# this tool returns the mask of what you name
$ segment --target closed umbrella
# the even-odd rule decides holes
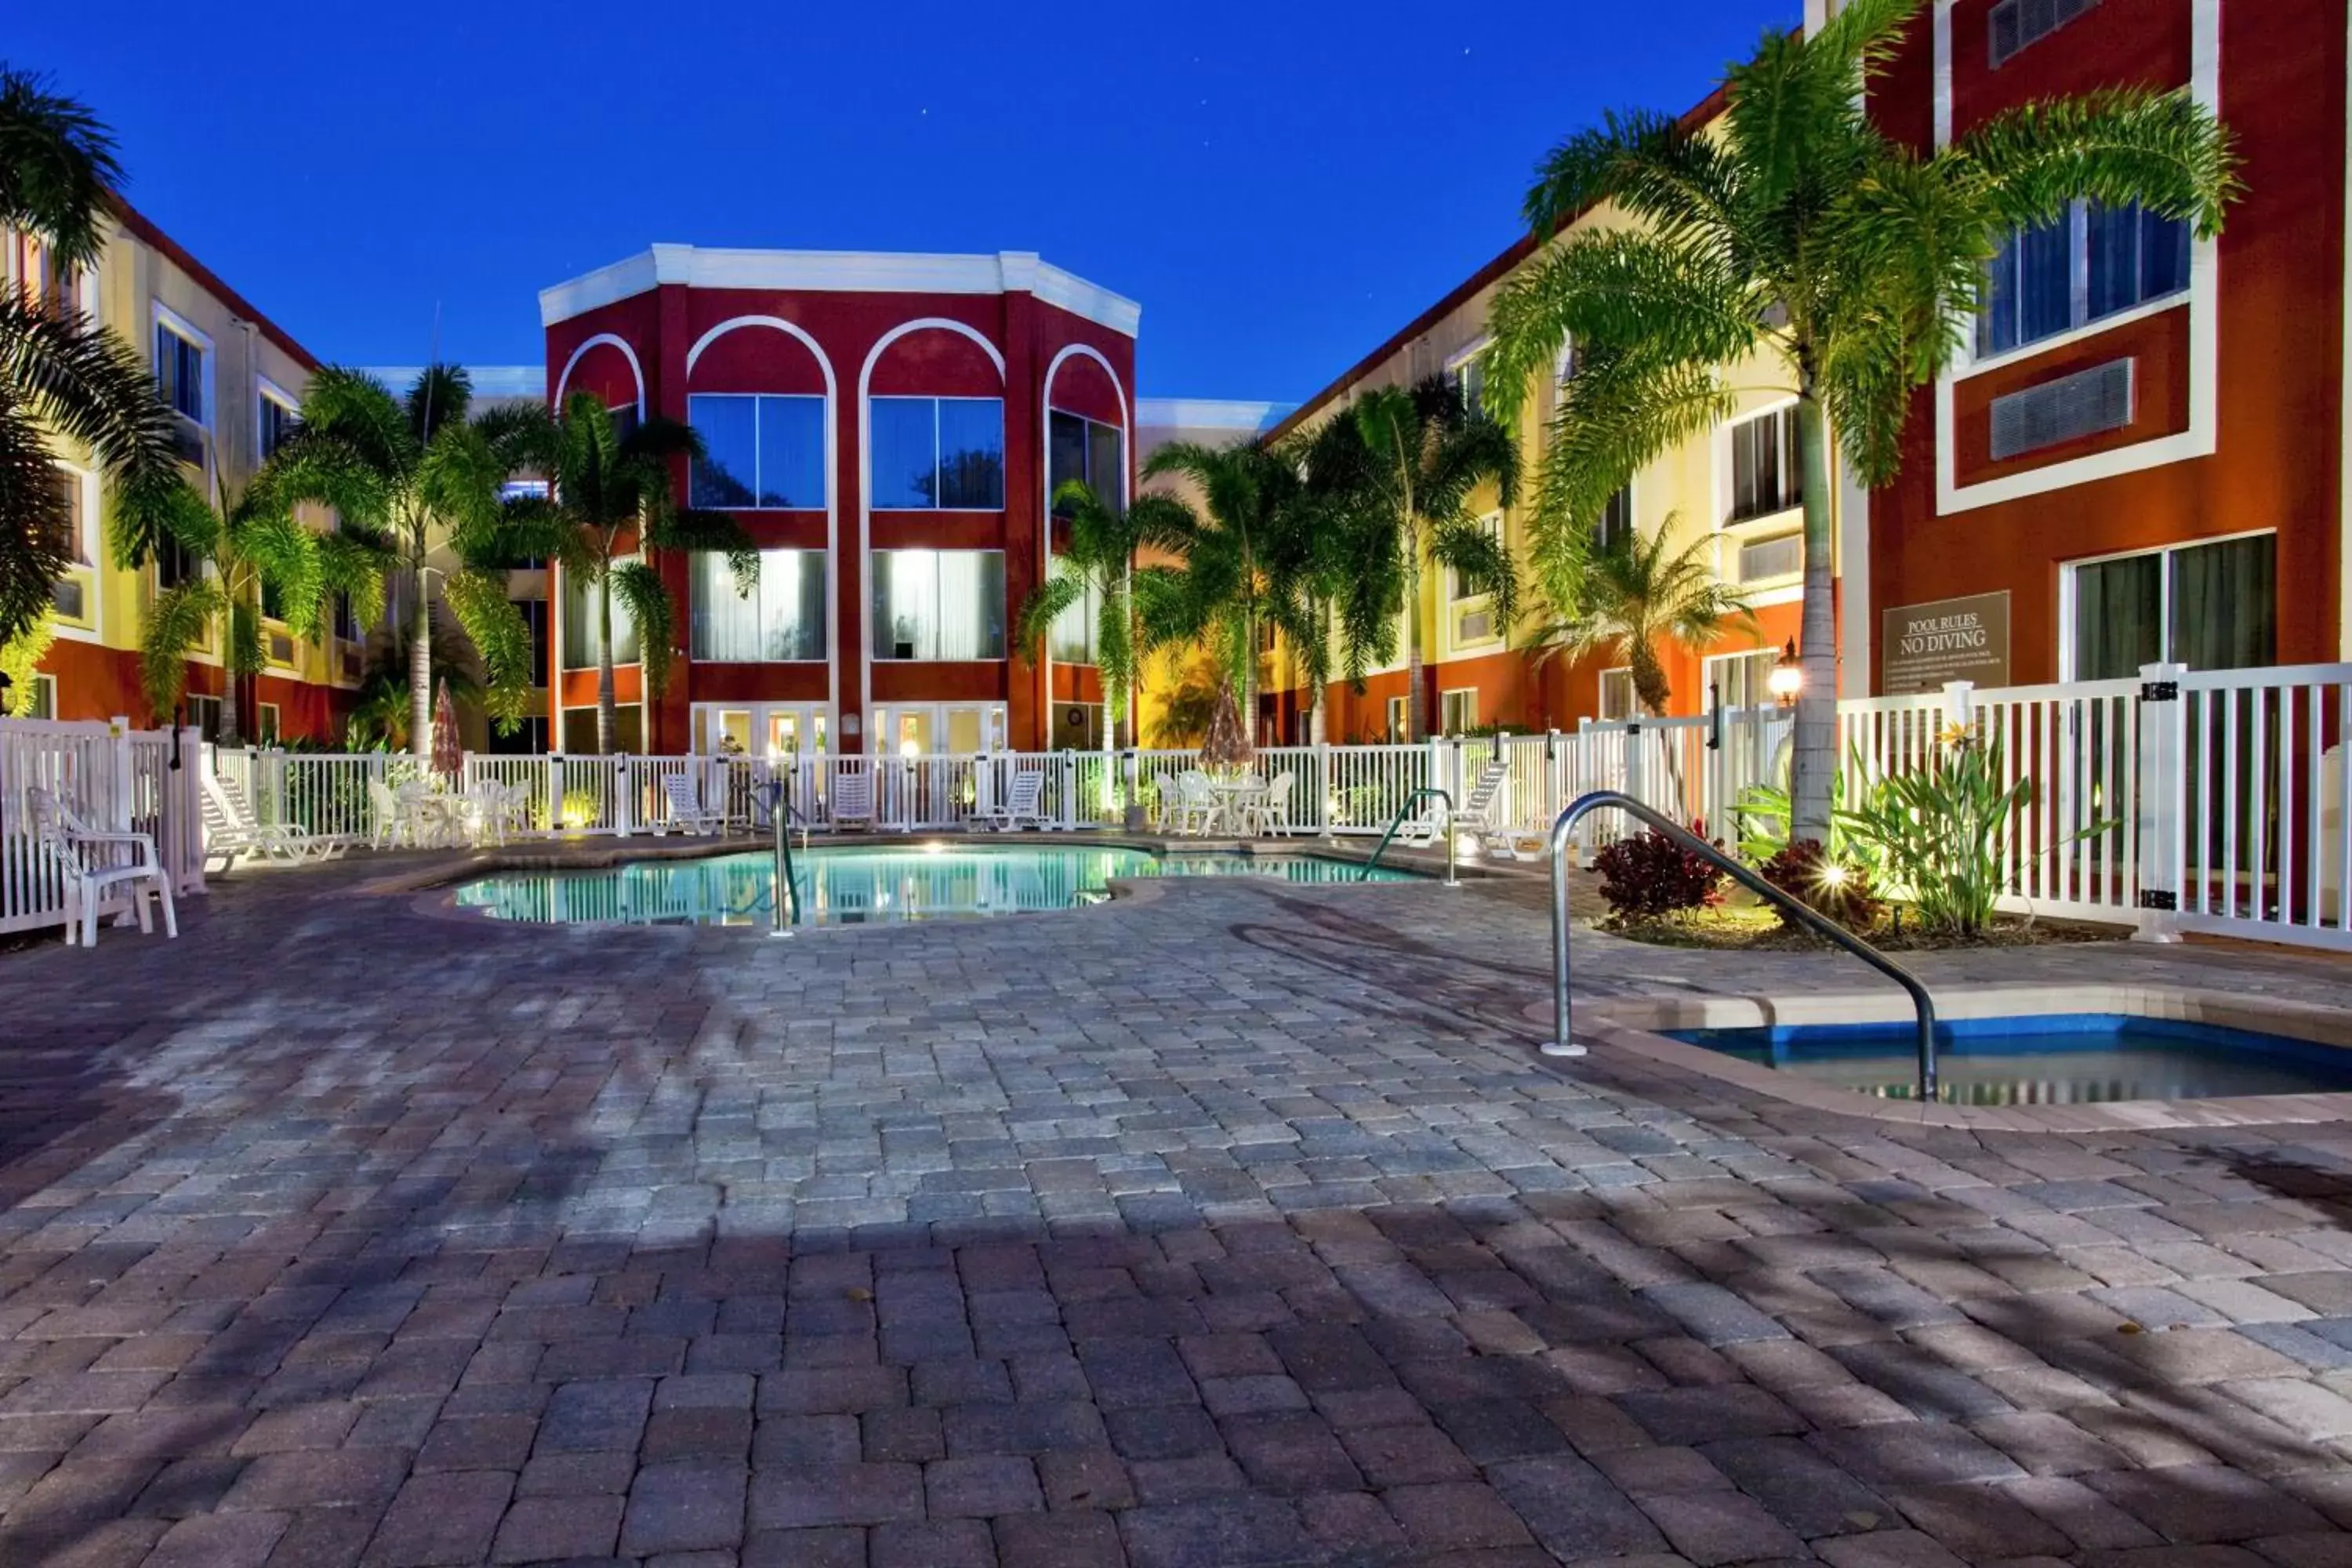
[[[1221,689],[1198,759],[1203,766],[1213,771],[1231,772],[1249,768],[1256,757],[1249,729],[1243,722],[1230,687]]]
[[[450,781],[453,785],[462,769],[463,758],[453,706],[447,687],[444,685],[440,690],[434,716],[432,738],[432,764],[434,771]]]

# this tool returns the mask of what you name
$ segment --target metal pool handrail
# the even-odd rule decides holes
[[[774,875],[778,885],[774,901],[774,935],[789,934],[789,927],[800,923],[801,910],[790,843],[790,818],[801,815],[786,797],[788,788],[782,781],[772,781],[760,786],[754,794],[764,798],[774,836]],[[803,848],[806,845],[806,828],[803,817]],[[785,918],[789,900],[789,926]]]
[[[1415,803],[1424,797],[1434,795],[1444,802],[1445,807],[1444,826],[1448,858],[1446,886],[1456,886],[1456,841],[1452,828],[1454,808],[1451,794],[1443,788],[1426,786],[1414,789],[1409,793],[1360,874],[1359,880],[1369,880],[1381,857],[1399,831],[1405,817]]]
[[[1618,791],[1587,793],[1566,807],[1556,819],[1548,840],[1552,891],[1553,977],[1557,1037],[1540,1047],[1546,1056],[1582,1055],[1582,1048],[1572,1045],[1570,1021],[1568,888],[1565,879],[1565,854],[1571,832],[1582,818],[1600,808],[1613,807],[1632,816],[1686,851],[1706,859],[1745,888],[1790,915],[1797,923],[1880,971],[1907,991],[1917,1013],[1918,1094],[1923,1104],[1936,1101],[1938,1090],[1935,1009],[1927,989],[1912,973],[1867,942],[1653,808]]]

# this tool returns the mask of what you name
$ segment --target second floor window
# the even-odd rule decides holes
[[[879,510],[1002,510],[1003,506],[1003,407],[1001,398],[876,396],[870,400],[870,505]]]
[[[299,414],[294,405],[265,391],[259,397],[257,414],[257,444],[259,456],[265,461],[268,460],[292,433],[299,423]]]
[[[1625,548],[1634,537],[1631,484],[1622,488],[1610,498],[1593,529],[1592,541],[1595,552],[1605,554]]]
[[[1472,355],[1454,367],[1453,373],[1465,409],[1472,417],[1478,417],[1485,415],[1483,398],[1486,353],[1482,351]]]
[[[695,507],[730,510],[823,509],[826,503],[824,438],[825,399],[812,395],[697,395],[688,397],[688,418],[704,445],[704,457],[691,464],[690,501]]]
[[[995,660],[1004,658],[1004,564],[1002,552],[908,549],[875,551],[872,555],[872,647],[874,658],[888,660]]]
[[[1802,475],[1796,410],[1790,407],[1758,416],[1731,426],[1732,492],[1728,521],[1735,522],[1769,516],[1802,504]]]
[[[2136,306],[2184,291],[2189,281],[2189,232],[2185,221],[2158,216],[2135,205],[2113,207],[2078,201],[2056,224],[2013,234],[1990,265],[1984,309],[1979,321],[1976,350],[1980,356],[2000,353],[2085,326]]]
[[[564,669],[597,668],[602,644],[600,605],[597,589],[583,573],[567,572],[561,574],[563,590],[562,611],[562,651]],[[635,624],[620,603],[612,605],[613,659],[615,664],[632,664],[639,661],[639,638]]]
[[[205,421],[204,347],[160,321],[155,327],[154,351],[156,381],[163,403],[179,414],[202,426]]]

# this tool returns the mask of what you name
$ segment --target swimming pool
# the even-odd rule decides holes
[[[2282,1036],[2179,1019],[2091,1013],[1946,1021],[1937,1027],[1943,1099],[1954,1104],[1994,1107],[2198,1099],[2352,1090],[2352,1050]],[[1916,1096],[1916,1032],[1914,1024],[1904,1022],[1668,1030],[1670,1037],[1747,1061],[1889,1100]]]
[[[1307,883],[1354,881],[1362,869],[1355,864],[1302,857],[1161,854],[1139,848],[1106,846],[967,846],[936,842],[899,847],[813,847],[793,857],[802,924],[865,924],[992,916],[1067,909],[1105,900],[1110,879],[1184,876],[1245,876]],[[771,852],[758,851],[697,858],[630,861],[607,868],[553,871],[502,871],[457,887],[456,902],[490,918],[533,923],[770,925],[773,920],[774,876]],[[1373,872],[1374,881],[1410,880],[1412,874],[1382,868]]]

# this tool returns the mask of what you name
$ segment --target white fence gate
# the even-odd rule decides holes
[[[60,870],[32,836],[25,792],[35,787],[53,792],[85,826],[98,831],[131,831],[150,834],[179,894],[204,892],[199,757],[194,731],[135,731],[123,721],[91,722],[0,720],[0,932],[29,931],[64,923],[64,887]],[[100,913],[130,906],[120,896]]]

